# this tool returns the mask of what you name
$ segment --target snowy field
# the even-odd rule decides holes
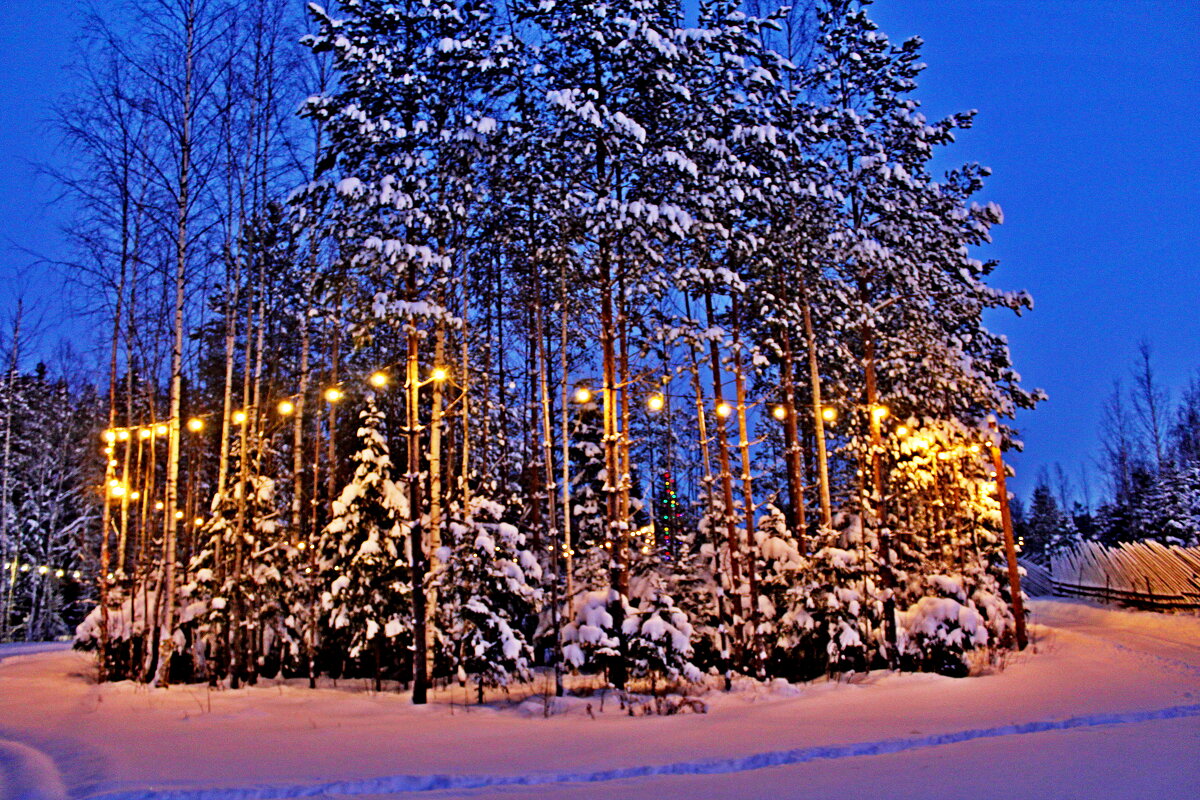
[[[144,798],[426,797],[529,798],[936,798],[941,797],[1200,798],[1200,618],[1103,609],[1072,601],[1034,601],[1035,647],[989,675],[961,680],[929,675],[871,674],[850,682],[738,687],[736,692],[704,694],[707,714],[629,717],[613,697],[572,698],[548,718],[544,701],[525,692],[478,707],[466,705],[463,689],[442,690],[426,708],[414,708],[402,693],[373,694],[358,681],[314,690],[274,682],[241,691],[209,691],[201,686],[153,690],[127,683],[97,686],[91,657],[53,645],[0,647],[0,797]]]

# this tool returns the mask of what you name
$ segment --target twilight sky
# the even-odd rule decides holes
[[[1039,469],[1059,461],[1075,475],[1096,451],[1101,404],[1116,377],[1127,378],[1139,338],[1151,341],[1164,382],[1177,391],[1200,366],[1200,281],[1196,248],[1200,235],[1200,46],[1200,4],[1192,0],[879,0],[871,13],[893,40],[920,34],[928,68],[918,95],[931,117],[974,107],[981,112],[975,126],[944,157],[943,164],[978,160],[995,170],[984,197],[1002,204],[1007,217],[986,254],[1002,262],[992,282],[1004,288],[1031,290],[1036,308],[1022,319],[997,316],[990,325],[1009,336],[1016,362],[1028,385],[1046,389],[1052,398],[1035,412],[1021,417],[1027,452],[1016,457],[1015,491],[1027,494]],[[43,346],[48,349],[62,336],[80,336],[84,327],[71,323],[62,278],[47,268],[31,267],[39,256],[56,256],[61,212],[49,206],[54,187],[37,176],[36,164],[61,158],[47,122],[52,100],[70,86],[64,69],[79,22],[72,0],[6,0],[0,19],[0,318],[8,320],[17,291],[39,303]],[[1089,463],[1094,497],[1100,479]]]

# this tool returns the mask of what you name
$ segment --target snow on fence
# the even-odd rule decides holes
[[[1021,580],[1021,586],[1024,593],[1031,597],[1049,596],[1054,594],[1054,586],[1051,573],[1047,568],[1026,559],[1019,559],[1018,563],[1024,571]]]
[[[1125,604],[1163,609],[1200,609],[1200,548],[1167,547],[1156,542],[1123,543],[1115,547],[1107,547],[1095,542],[1086,542],[1079,547],[1053,557],[1051,570],[1056,594],[1093,597]]]

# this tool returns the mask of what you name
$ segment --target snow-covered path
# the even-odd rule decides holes
[[[543,720],[537,699],[516,707],[466,710],[443,703],[415,710],[401,694],[374,695],[355,687],[316,690],[274,684],[235,693],[182,687],[158,692],[127,684],[98,687],[85,678],[93,671],[86,655],[61,651],[17,656],[0,663],[0,736],[25,753],[43,753],[73,797],[220,798],[384,796],[544,798],[665,797],[944,797],[1005,795],[1019,797],[1200,797],[1200,619],[1100,609],[1074,602],[1034,602],[1038,651],[1014,657],[1002,672],[964,681],[926,675],[874,675],[863,682],[755,689],[709,696],[709,715],[631,718],[614,710],[611,696],[593,721],[579,699],[564,714]],[[0,771],[22,762],[0,746]]]

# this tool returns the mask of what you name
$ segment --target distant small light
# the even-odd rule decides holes
[[[647,406],[650,412],[657,412],[663,410],[665,403],[665,398],[660,394],[652,394],[647,401]]]
[[[239,425],[246,423],[247,416],[245,412],[240,410],[233,413],[232,418],[233,423]]]
[[[122,429],[117,432],[117,439],[121,441],[127,441],[130,437],[130,433],[128,429]]]
[[[902,437],[907,436],[909,432],[909,427],[902,425],[897,427],[896,431],[896,435]]]
[[[187,426],[188,430],[194,433],[203,430],[204,426],[204,422],[201,418],[193,417],[188,421]]]
[[[324,397],[328,403],[335,403],[339,401],[343,398],[343,394],[339,388],[331,387],[324,392]]]
[[[151,428],[140,428],[138,431],[138,435],[140,439],[148,439],[152,434]]]
[[[716,414],[722,418],[727,418],[732,412],[732,408],[727,402],[722,402],[716,406]]]
[[[836,421],[838,414],[837,409],[831,406],[827,406],[822,409],[822,419],[827,422],[832,422]]]
[[[376,388],[382,388],[387,386],[389,382],[389,379],[387,374],[381,371],[372,374],[369,378],[369,383]]]
[[[289,400],[283,400],[278,403],[277,409],[280,414],[286,416],[293,414],[295,410],[295,406],[293,402]]]
[[[890,413],[890,409],[885,405],[878,405],[871,411],[876,420],[881,420],[887,417]]]
[[[179,510],[175,511],[174,516],[176,520],[180,520],[182,519],[184,515],[183,511]]]
[[[168,426],[164,424],[160,424],[155,427],[155,431],[154,431],[157,436],[164,436],[168,434]]]
[[[782,421],[787,418],[787,409],[782,405],[777,405],[772,410],[772,416],[777,420]]]
[[[430,376],[433,381],[440,382],[447,380],[449,375],[447,370],[441,366],[433,369]]]
[[[586,404],[592,399],[592,391],[586,386],[580,386],[575,389],[574,398],[575,402],[579,404]]]

